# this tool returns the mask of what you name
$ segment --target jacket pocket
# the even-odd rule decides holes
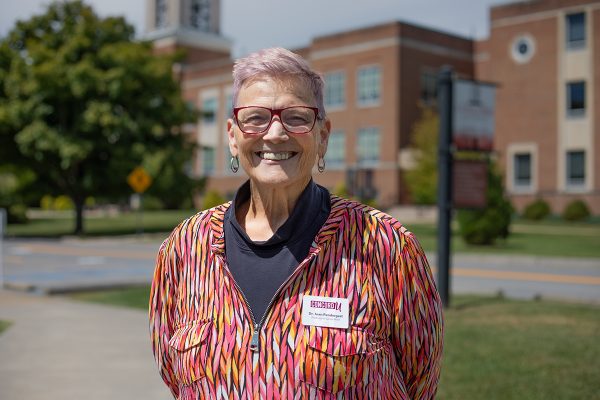
[[[179,383],[183,385],[188,385],[202,378],[206,375],[206,364],[208,357],[209,344],[212,333],[212,322],[208,320],[194,321],[180,327],[175,331],[169,342],[173,364],[173,371]]]
[[[348,330],[331,328],[311,327],[306,329],[304,338],[306,355],[300,363],[300,379],[306,383],[330,393],[337,393],[353,386],[366,386],[374,377],[375,370],[373,366],[372,357],[382,346],[382,342],[374,340],[374,335],[353,327]]]

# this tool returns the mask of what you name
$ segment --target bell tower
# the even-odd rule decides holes
[[[184,61],[185,64],[193,64],[217,59],[230,58],[231,50],[231,41],[220,34],[220,0],[146,0],[146,29],[144,38],[153,42],[155,50],[158,54],[173,52],[177,50],[185,50],[186,57]]]

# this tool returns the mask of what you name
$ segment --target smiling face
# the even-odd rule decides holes
[[[331,123],[327,120],[317,120],[312,130],[306,134],[293,134],[285,131],[278,117],[275,117],[266,133],[250,135],[243,133],[232,119],[228,120],[228,131],[230,151],[233,156],[239,156],[240,164],[249,176],[254,185],[265,188],[270,187],[296,191],[301,191],[310,180],[313,166],[318,156],[324,156]],[[278,109],[293,106],[315,106],[315,100],[312,94],[301,81],[292,79],[275,79],[266,77],[255,79],[241,87],[238,95],[236,107],[257,106]]]

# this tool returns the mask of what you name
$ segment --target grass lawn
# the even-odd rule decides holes
[[[462,296],[455,299],[454,304],[446,313],[446,330],[443,369],[438,398],[442,400],[459,399],[599,399],[600,383],[597,376],[600,369],[600,348],[597,343],[600,332],[600,308],[596,306],[546,301],[518,301],[495,298],[469,297]]]
[[[471,296],[458,296],[453,299],[453,305],[445,314],[446,327],[443,369],[437,400],[487,399],[491,400],[522,399],[599,399],[600,384],[597,378],[600,370],[600,347],[597,343],[600,332],[600,307],[591,305],[545,301],[519,301],[493,297]],[[73,295],[76,299],[147,309],[149,287]]]
[[[59,218],[33,219],[28,224],[12,224],[7,227],[8,236],[31,237],[58,237],[72,234],[74,227],[74,218],[72,214],[67,217]],[[130,234],[135,234],[138,229],[138,214],[131,212],[109,217],[92,217],[84,219],[85,236],[106,236]],[[164,210],[160,211],[144,211],[142,218],[143,229],[145,233],[162,232],[168,232],[184,219],[197,212],[193,210]]]
[[[586,223],[568,223],[557,219],[538,222],[516,220],[511,226],[512,233],[507,240],[500,240],[493,246],[467,246],[459,236],[456,224],[454,224],[452,248],[454,252],[505,254],[515,254],[569,257],[600,257],[600,224],[598,220]],[[74,226],[73,216],[67,213],[67,217],[57,218],[35,219],[25,225],[8,225],[8,236],[31,237],[58,237],[71,234]],[[134,213],[124,213],[117,216],[101,218],[85,218],[85,227],[86,236],[107,236],[137,233],[138,216]],[[194,214],[195,210],[165,210],[163,211],[146,211],[143,215],[144,233],[168,232],[184,219]],[[425,250],[434,251],[436,247],[437,233],[435,224],[407,224],[408,228],[415,233]]]
[[[562,221],[534,222],[518,220],[511,225],[511,235],[505,240],[500,240],[493,246],[469,246],[460,238],[457,225],[453,227],[452,249],[454,252],[473,253],[506,254],[516,254],[564,257],[600,257],[600,223],[567,223]],[[426,251],[432,251],[436,250],[437,230],[433,224],[408,224],[408,229],[414,232]]]
[[[74,299],[104,304],[136,308],[144,310],[148,309],[150,286],[141,286],[139,287],[135,287],[120,289],[107,290],[83,292],[78,292],[68,295]]]
[[[0,320],[0,334],[4,331],[9,327],[11,323],[7,321],[3,320]]]

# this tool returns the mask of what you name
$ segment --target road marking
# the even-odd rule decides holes
[[[587,275],[570,275],[533,272],[509,271],[454,267],[451,275],[456,276],[524,281],[577,284],[584,285],[600,285],[600,277]],[[34,253],[87,257],[98,257],[149,260],[156,260],[156,253],[145,251],[117,251],[113,248],[107,248],[102,252],[96,249],[73,247],[59,247],[51,245],[37,244],[20,247],[26,249]]]
[[[532,272],[510,271],[460,268],[454,268],[453,275],[461,276],[487,278],[516,280],[525,281],[547,282],[558,283],[567,283],[585,285],[600,285],[600,277],[596,277],[587,275],[571,275],[553,274]]]
[[[505,280],[527,281],[540,282],[562,283],[586,285],[600,285],[600,277],[585,275],[573,275],[555,274],[532,272],[509,271],[480,269],[474,268],[469,268],[453,267],[451,272],[452,276],[457,276],[479,278],[487,278]],[[432,267],[432,271],[437,271],[437,267]]]

